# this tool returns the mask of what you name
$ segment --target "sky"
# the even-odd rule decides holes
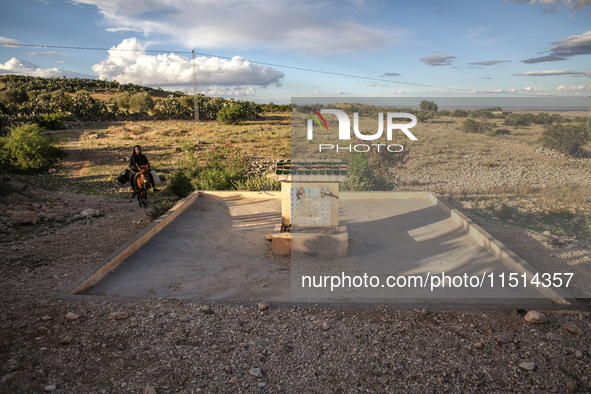
[[[501,96],[532,97],[539,96],[588,98],[591,94],[591,6],[591,0],[374,1],[240,0],[17,0],[5,0],[0,3],[0,74],[12,73],[48,77],[78,77],[107,79],[193,93],[191,51],[195,49],[199,93],[262,102],[289,103],[292,97],[480,97]],[[99,48],[104,50],[75,49],[71,47]],[[16,46],[7,44],[43,45],[48,46]]]

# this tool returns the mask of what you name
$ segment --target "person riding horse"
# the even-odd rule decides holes
[[[144,165],[148,165],[148,170],[150,170],[149,163],[148,159],[141,152],[141,147],[137,144],[133,149],[133,153],[130,159],[130,165],[129,167],[132,172],[131,177],[131,184],[133,191],[132,198],[136,196],[138,192],[136,188],[134,180],[140,169],[140,166]],[[159,191],[155,186],[154,180],[150,171],[148,171],[148,176],[154,192],[158,192]]]

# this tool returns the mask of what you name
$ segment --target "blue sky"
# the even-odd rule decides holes
[[[101,51],[0,45],[0,74],[15,73],[44,76],[76,76],[113,79],[168,89],[192,91],[192,73],[189,54],[190,50],[215,56],[198,56],[199,92],[264,102],[288,103],[292,96],[411,97],[517,95],[590,96],[591,86],[586,85],[591,73],[591,0],[475,1],[335,1],[153,0],[146,1],[132,0],[20,0],[2,2],[0,6],[0,43],[42,44],[50,46],[131,49],[135,51]],[[368,80],[267,65],[273,64],[377,79]]]

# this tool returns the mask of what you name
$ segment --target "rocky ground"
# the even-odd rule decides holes
[[[40,217],[35,225],[14,223],[3,230],[1,247],[0,328],[0,393],[45,392],[65,393],[328,392],[570,392],[589,390],[591,372],[590,319],[580,314],[546,314],[547,322],[538,324],[526,322],[523,311],[509,310],[420,310],[399,310],[382,306],[369,309],[339,309],[253,305],[233,306],[215,303],[180,303],[176,300],[138,300],[131,302],[55,300],[51,297],[149,223],[146,213],[135,202],[82,195],[28,192],[2,196],[3,218],[20,217],[6,212],[33,212]]]
[[[268,306],[264,304],[239,305],[159,299],[126,302],[57,300],[52,297],[150,223],[147,213],[133,200],[68,193],[62,189],[50,192],[14,183],[19,192],[0,194],[0,393],[181,393],[256,392],[371,393],[394,392],[424,393],[591,392],[591,322],[587,313],[533,315],[521,310],[408,310],[382,306],[366,309]],[[546,234],[526,226],[525,216],[539,214],[543,222],[545,211],[510,211],[517,216],[502,217],[496,207],[481,206],[469,197],[449,201],[540,271],[575,272],[575,294],[588,304],[590,249],[588,238],[571,235],[579,224],[561,223],[564,232]],[[463,190],[475,182],[487,188],[513,185],[521,176],[533,185],[576,183],[587,186],[591,180],[573,161],[569,171],[558,174],[549,160],[564,160],[526,146],[507,142],[503,149],[518,157],[532,157],[532,162],[519,171],[494,152],[482,161],[467,157],[465,163],[455,160],[435,171],[415,169],[414,174],[401,172],[401,177],[416,189],[447,185]],[[70,159],[71,177],[86,165]],[[589,212],[568,206],[583,217]]]

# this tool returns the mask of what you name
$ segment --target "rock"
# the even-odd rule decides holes
[[[268,307],[268,305],[264,302],[260,302],[258,305],[258,309],[262,311],[262,310],[266,310]]]
[[[27,210],[21,211],[7,211],[6,214],[10,214],[9,219],[9,223],[14,226],[15,225],[30,223],[35,224],[37,223],[38,219],[36,212]]]
[[[578,335],[584,335],[584,332],[576,325],[572,323],[567,323],[563,325],[563,328],[572,333]]]
[[[538,324],[542,324],[547,322],[547,318],[546,317],[543,313],[536,311],[530,311],[525,315],[525,320],[530,323]]]
[[[566,389],[571,392],[577,392],[578,390],[577,382],[575,381],[567,381],[566,384]]]
[[[52,174],[56,173],[56,169],[52,168],[51,168],[49,169],[48,170],[48,174]]]
[[[258,386],[262,388],[263,387],[265,387],[265,383],[264,382],[260,382],[259,381]]]
[[[186,315],[183,315],[179,316],[179,321],[182,322],[187,322],[189,321],[189,317]]]
[[[331,328],[330,327],[326,322],[323,322],[321,326],[322,330],[327,331]]]
[[[92,209],[88,208],[90,209],[86,209],[81,212],[80,211],[80,216],[83,217],[98,216],[100,211]]]
[[[44,390],[47,392],[51,392],[55,390],[56,390],[56,385],[48,385],[44,387]]]
[[[237,384],[239,381],[240,380],[236,377],[233,377],[229,382],[233,384]]]
[[[258,368],[252,368],[248,371],[249,373],[249,374],[255,377],[260,378],[262,377],[262,373],[260,369]]]
[[[46,321],[51,320],[52,318],[51,316],[47,315],[45,317],[44,315],[41,319],[41,320]]]
[[[575,352],[575,356],[577,359],[581,359],[583,358],[583,354],[582,351],[578,350]]]
[[[79,315],[76,314],[71,312],[68,312],[66,315],[66,319],[73,321],[79,319]]]
[[[117,312],[110,313],[108,317],[109,320],[112,320],[125,319],[129,316],[127,312],[119,311],[115,311]]]
[[[556,341],[561,341],[563,338],[560,334],[556,333],[549,333],[547,336],[549,340]]]
[[[147,384],[143,391],[143,394],[156,394],[156,392],[155,388]]]
[[[524,362],[519,364],[519,367],[525,370],[532,371],[535,369],[535,363],[533,362]]]
[[[551,236],[553,234],[549,231],[545,231],[544,230],[543,235],[547,236]]]
[[[60,344],[69,344],[72,340],[72,338],[70,337],[64,337],[60,342]]]
[[[483,345],[482,343],[478,342],[473,344],[474,348],[478,349],[482,349]]]
[[[267,241],[272,241],[273,239],[273,234],[271,233],[268,234],[267,233],[265,237]]]
[[[509,341],[506,337],[498,335],[497,335],[493,338],[499,343],[505,344],[509,343]]]

